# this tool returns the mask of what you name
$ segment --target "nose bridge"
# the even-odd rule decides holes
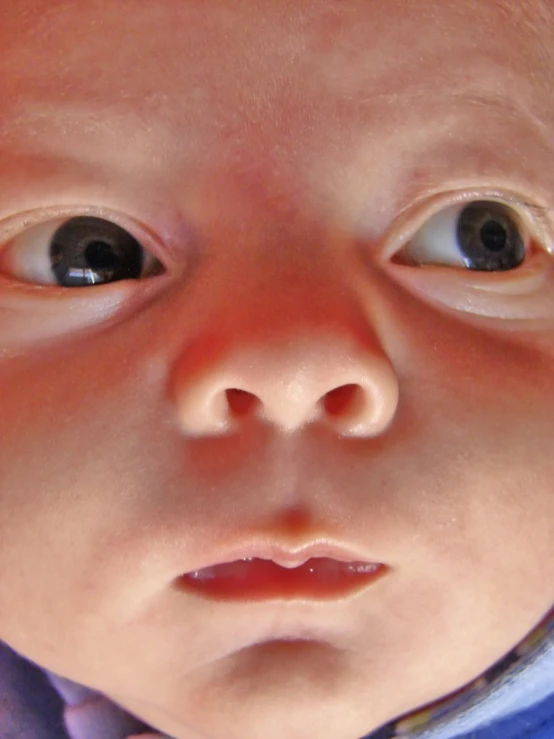
[[[329,424],[340,435],[373,436],[387,427],[395,412],[399,394],[396,374],[381,346],[370,317],[365,312],[352,275],[351,252],[338,225],[333,226],[333,218],[313,211],[300,193],[295,203],[280,178],[254,167],[256,182],[237,180],[231,210],[224,198],[215,212],[218,216],[206,234],[210,255],[203,277],[197,280],[195,294],[204,309],[194,337],[188,337],[174,365],[170,387],[181,430],[191,436],[220,435],[240,428],[242,423],[253,418],[284,432],[297,431],[313,423]]]
[[[284,432],[296,431],[312,423],[331,425],[339,434],[350,436],[374,436],[385,429],[394,415],[398,401],[398,383],[393,367],[383,351],[368,318],[357,308],[355,298],[344,288],[336,289],[331,278],[325,279],[319,274],[319,280],[282,280],[277,288],[247,288],[240,294],[235,292],[222,303],[218,300],[218,309],[203,330],[187,344],[176,364],[172,385],[174,403],[183,432],[192,436],[218,435],[239,429],[245,418],[255,416],[260,422],[269,423]]]

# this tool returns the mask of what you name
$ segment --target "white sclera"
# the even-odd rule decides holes
[[[457,225],[460,215],[468,204],[464,203],[447,207],[431,218],[420,228],[410,241],[405,250],[411,260],[420,264],[430,264],[449,265],[463,267],[467,265],[460,252],[457,235]]]
[[[12,239],[9,245],[9,269],[12,277],[28,282],[35,282],[39,284],[49,284],[56,285],[57,281],[53,271],[50,255],[50,242],[56,232],[68,219],[64,218],[46,222],[27,229]]]

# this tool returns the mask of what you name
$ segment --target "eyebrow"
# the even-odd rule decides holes
[[[551,152],[554,147],[554,126],[542,118],[539,113],[533,109],[528,99],[521,100],[519,96],[505,95],[483,89],[467,90],[454,88],[443,99],[445,103],[459,102],[461,106],[473,106],[488,111],[493,111],[516,123],[529,126]],[[433,90],[423,90],[397,92],[383,92],[377,94],[382,98],[389,98],[392,104],[397,100],[402,101],[415,98],[436,102],[437,97]],[[422,129],[434,126],[437,120],[425,120],[420,123]],[[367,100],[370,105],[375,95]]]
[[[0,149],[6,150],[8,154],[15,154],[21,151],[23,156],[47,156],[50,160],[59,157],[60,161],[69,161],[66,149],[68,137],[86,137],[87,146],[80,150],[78,160],[73,160],[75,164],[96,169],[105,162],[105,140],[118,141],[124,140],[127,145],[118,149],[117,162],[109,161],[124,170],[126,157],[130,167],[140,167],[141,152],[148,156],[148,166],[152,166],[152,152],[156,151],[155,142],[171,132],[166,121],[156,119],[155,134],[147,121],[129,108],[120,107],[108,120],[98,114],[98,109],[83,103],[61,101],[56,103],[48,102],[29,102],[15,110],[12,116],[5,114],[0,121]]]
[[[493,0],[502,13],[510,23],[514,23],[523,30],[529,32],[540,50],[543,58],[551,54],[551,37],[543,30],[553,25],[554,8],[552,0]]]
[[[531,123],[534,129],[549,141],[552,133],[546,122],[541,119],[528,105],[524,104],[518,99],[514,101],[513,97],[499,95],[475,94],[466,95],[454,92],[452,98],[467,104],[473,105],[491,110],[495,110],[504,114],[508,114],[510,118]]]
[[[526,21],[532,27],[538,27],[541,23],[552,20],[552,6],[550,0],[526,0],[524,2],[517,0],[494,0],[497,6],[507,15],[513,18],[515,15],[516,21]]]

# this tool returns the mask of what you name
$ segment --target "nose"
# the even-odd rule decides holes
[[[231,348],[218,347],[217,338],[206,339],[187,352],[186,366],[181,366],[175,389],[175,402],[182,430],[192,436],[220,435],[240,428],[241,423],[253,419],[273,425],[283,432],[290,433],[314,423],[324,424],[341,436],[358,437],[372,437],[382,432],[390,423],[395,414],[399,397],[399,388],[396,374],[385,354],[373,344],[366,344],[347,335],[323,331],[312,331],[278,342],[261,341],[249,346],[238,342]]]

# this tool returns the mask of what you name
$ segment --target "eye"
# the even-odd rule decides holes
[[[78,216],[64,221],[56,220],[28,229],[11,240],[0,256],[0,268],[20,280],[47,285],[52,284],[65,287],[83,287],[151,276],[163,273],[164,268],[160,261],[146,251],[132,235],[114,222],[91,216]]]
[[[406,246],[392,260],[411,265],[431,264],[460,266],[468,269],[482,271],[503,271],[512,270],[523,264],[529,245],[529,238],[513,209],[494,201],[476,201],[469,204],[451,206],[432,217],[422,226]]]

